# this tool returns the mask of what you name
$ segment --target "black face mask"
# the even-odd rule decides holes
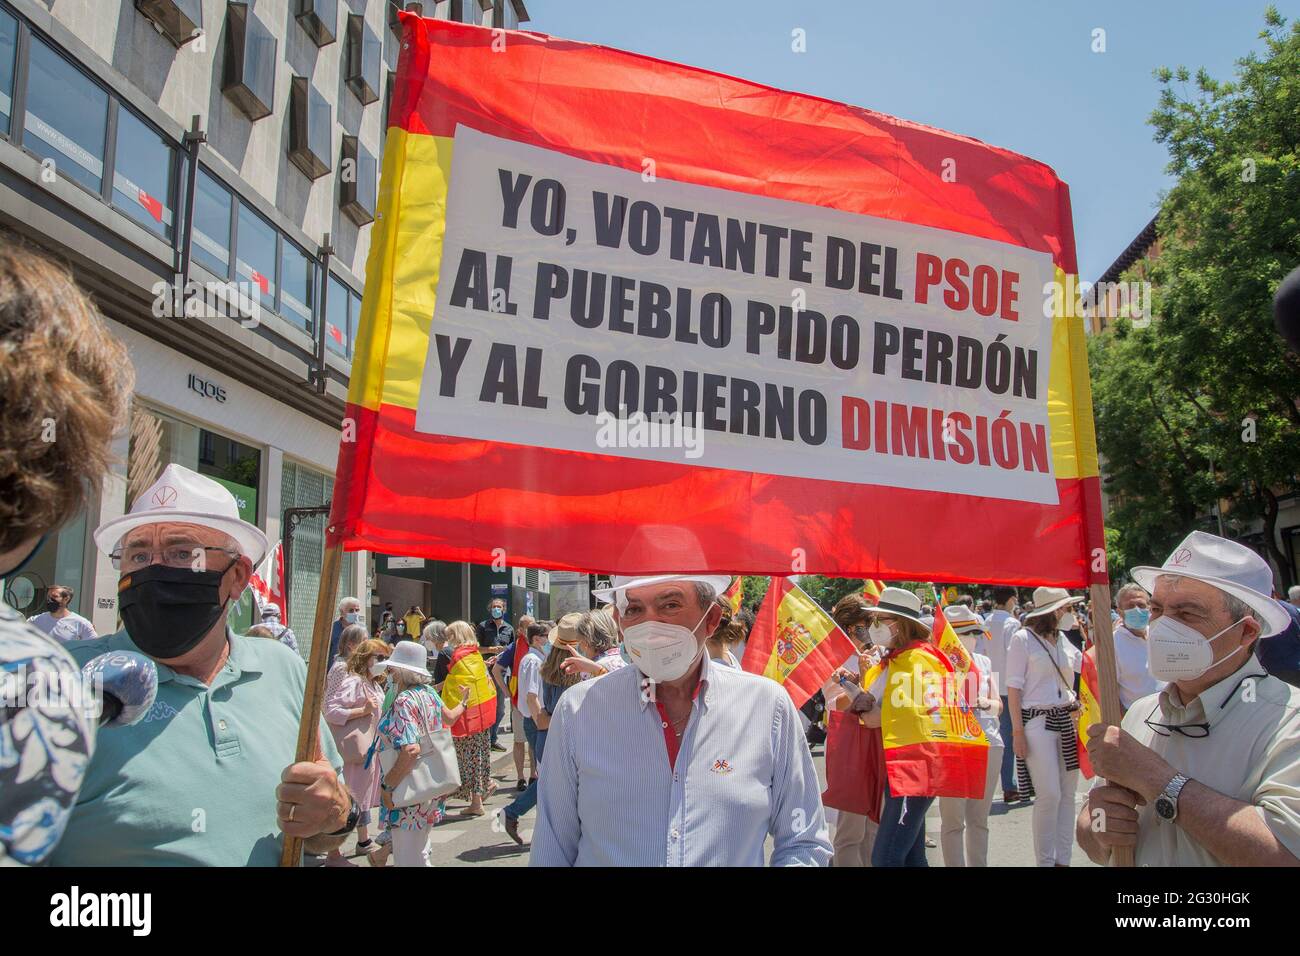
[[[219,619],[225,606],[220,596],[220,587],[226,571],[194,571],[188,568],[174,568],[163,565],[151,565],[141,570],[124,576],[119,582],[120,611],[128,633],[134,643],[148,656],[165,660],[179,657],[197,645]]]
[[[63,605],[62,600],[52,597],[48,597],[46,603],[47,611],[54,613],[62,609]]]

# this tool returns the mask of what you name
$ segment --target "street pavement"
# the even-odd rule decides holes
[[[462,802],[449,802],[445,819],[432,830],[429,841],[430,861],[434,866],[490,865],[495,866],[527,866],[535,811],[528,813],[520,820],[520,833],[526,843],[518,847],[501,828],[500,813],[516,796],[511,733],[502,730],[498,742],[506,747],[506,753],[493,753],[492,775],[499,788],[485,803],[486,815],[478,818],[461,818],[456,815],[467,805]],[[1031,822],[1032,808],[1026,802],[1008,806],[999,799],[994,800],[990,815],[989,866],[1032,866],[1034,862]],[[927,834],[938,844],[940,826],[939,803],[935,800],[927,815]],[[355,855],[355,839],[351,837],[344,847],[344,853],[357,865],[368,866],[365,855]],[[819,745],[813,749],[814,763],[824,788],[824,748]],[[936,847],[926,849],[930,866],[943,867],[942,852]],[[1094,866],[1076,845],[1070,863],[1074,866]],[[1080,778],[1075,807],[1080,806],[1090,783]]]

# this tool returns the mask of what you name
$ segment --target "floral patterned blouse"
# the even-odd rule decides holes
[[[63,834],[68,814],[77,797],[94,743],[95,726],[79,700],[62,701],[60,691],[74,674],[78,688],[80,672],[69,654],[53,639],[27,623],[19,612],[0,601],[0,863],[39,864],[50,854]]]
[[[443,729],[443,701],[431,685],[417,685],[399,692],[390,708],[383,714],[378,725],[373,759],[378,760],[378,753],[387,750],[395,750],[407,745],[418,744],[422,735]],[[431,800],[421,804],[389,810],[379,804],[380,818],[389,829],[422,829],[433,826],[444,817],[445,800]]]

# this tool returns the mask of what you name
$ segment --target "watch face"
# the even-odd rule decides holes
[[[1169,820],[1174,818],[1175,814],[1175,806],[1172,800],[1163,795],[1157,798],[1155,805],[1155,809],[1158,815],[1164,819]]]

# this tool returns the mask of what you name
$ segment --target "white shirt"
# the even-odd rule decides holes
[[[30,624],[62,643],[79,640],[95,640],[98,636],[91,622],[78,614],[69,611],[65,616],[59,619],[54,618],[50,612],[43,612],[28,619]]]
[[[1116,655],[1121,706],[1127,710],[1138,699],[1157,693],[1165,688],[1166,684],[1150,676],[1146,641],[1125,626],[1120,626],[1113,632]]]
[[[1270,832],[1294,855],[1300,858],[1300,691],[1269,675],[1252,656],[1237,671],[1206,690],[1184,708],[1179,702],[1176,685],[1135,702],[1122,720],[1122,728],[1158,754],[1185,776],[1229,797],[1253,805]],[[1213,866],[1222,865],[1180,826],[1159,819],[1152,803],[1139,807],[1136,866]],[[1209,723],[1209,736],[1192,739],[1177,732],[1157,733],[1145,723],[1147,719],[1164,724]]]
[[[519,706],[524,715],[535,721],[540,713],[543,699],[543,683],[540,672],[543,656],[536,648],[531,648],[519,665],[517,688]],[[535,695],[538,704],[535,711],[528,697],[530,693]]]
[[[1033,633],[1028,628],[1022,627],[1013,634],[1008,648],[1005,681],[1007,687],[1021,690],[1021,708],[1066,706],[1073,699],[1072,674],[1081,670],[1082,654],[1071,642],[1058,632],[1055,644]]]
[[[976,709],[977,700],[969,700],[969,704],[978,720],[990,747],[1004,747],[1000,734],[999,717],[988,711]],[[992,665],[989,658],[975,652],[972,656],[974,663],[980,674],[978,697],[993,699]]]
[[[1015,619],[1006,611],[1000,608],[991,612],[986,622],[986,629],[989,639],[982,645],[986,650],[992,674],[996,675],[1000,692],[1005,695],[1004,679],[1006,666],[1006,653],[1010,634],[1006,633],[1007,622]]]

